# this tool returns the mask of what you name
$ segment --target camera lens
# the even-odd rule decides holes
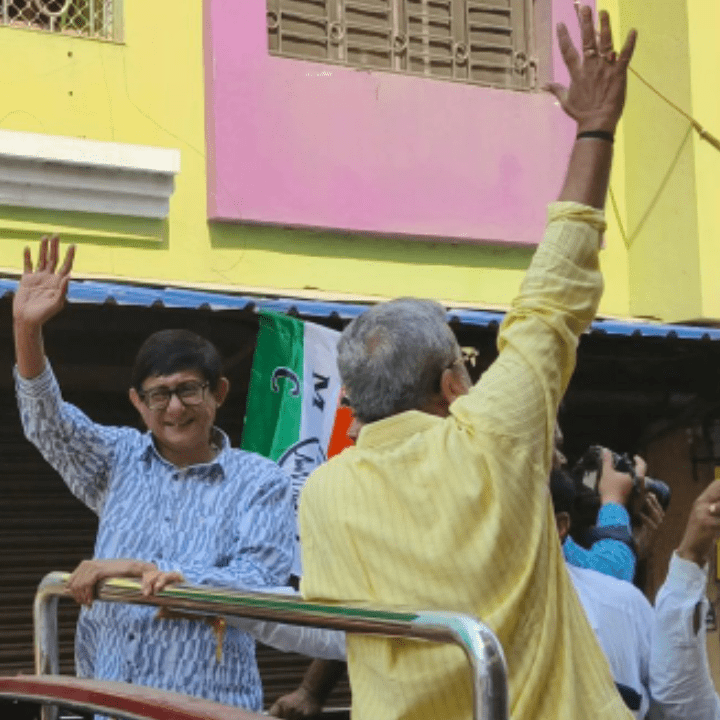
[[[671,497],[671,489],[665,482],[647,477],[645,479],[645,487],[648,492],[652,492],[656,497],[664,511],[668,508]]]

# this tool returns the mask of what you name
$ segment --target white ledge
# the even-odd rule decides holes
[[[0,130],[0,205],[87,212],[163,219],[169,213],[169,199],[174,189],[174,177],[180,170],[180,150],[4,130]]]

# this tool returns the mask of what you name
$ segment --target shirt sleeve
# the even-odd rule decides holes
[[[499,356],[468,396],[458,399],[450,409],[459,422],[474,426],[484,433],[516,440],[542,462],[549,473],[554,424],[558,405],[574,369],[578,339],[594,317],[603,288],[598,258],[601,236],[605,226],[603,212],[577,203],[560,202],[549,205],[548,223],[543,241],[537,248],[517,296],[500,329],[498,340]]]
[[[338,630],[300,626],[235,616],[227,616],[225,622],[253,636],[257,641],[283,652],[293,652],[319,659],[343,661],[347,659],[345,632]],[[271,590],[286,595],[295,595],[301,601],[301,596],[290,587],[279,587]]]
[[[22,378],[15,368],[15,381],[18,406],[23,429],[27,439],[35,445],[48,463],[59,473],[74,495],[98,515],[103,505],[114,460],[115,449],[123,433],[123,429],[96,424],[76,407],[63,401],[59,386],[47,359],[45,369],[38,377],[30,379]]]
[[[720,702],[711,678],[706,647],[705,619],[707,611],[707,601],[705,597],[707,570],[674,554],[671,560],[667,578],[657,595],[651,649],[650,676],[652,697],[662,711],[661,717],[673,720],[720,720]]]
[[[210,565],[205,562],[188,562],[179,564],[164,560],[155,561],[162,571],[179,571],[191,584],[248,589],[262,589],[286,584],[290,574],[295,542],[295,525],[290,482],[281,470],[274,463],[263,460],[258,466],[258,475],[255,479],[257,490],[249,503],[238,509],[236,540],[233,551],[225,557],[223,564]]]
[[[582,547],[568,537],[563,545],[563,552],[567,562],[577,567],[591,569],[616,578],[632,582],[635,574],[636,558],[632,550],[621,540],[607,539],[598,540],[588,549]],[[613,503],[608,503],[602,506],[598,514],[597,527],[603,527],[623,525],[630,531],[630,520],[628,512],[623,506]]]

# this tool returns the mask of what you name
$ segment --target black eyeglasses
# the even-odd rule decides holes
[[[209,386],[209,382],[188,381],[180,384],[173,388],[161,386],[137,393],[149,409],[154,411],[163,410],[168,406],[172,396],[176,395],[183,405],[188,406],[196,406],[203,402],[205,395],[205,391]]]

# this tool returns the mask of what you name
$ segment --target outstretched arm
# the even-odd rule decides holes
[[[596,41],[591,10],[584,6],[579,14],[584,51],[581,59],[563,24],[557,29],[560,47],[570,75],[569,88],[554,84],[547,87],[557,97],[566,113],[577,122],[579,139],[575,140],[559,202],[550,205],[545,239],[538,247],[512,308],[505,318],[498,339],[499,358],[483,376],[477,387],[481,404],[460,400],[453,404],[453,414],[459,418],[464,404],[471,404],[476,418],[494,435],[503,434],[514,439],[514,448],[520,437],[531,458],[546,453],[548,473],[556,409],[574,369],[578,338],[594,317],[602,290],[602,278],[599,270],[598,253],[605,222],[600,209],[604,204],[612,153],[612,134],[624,108],[627,68],[635,43],[635,33],[631,32],[619,55],[614,54],[608,16],[602,13],[600,39]],[[545,481],[547,473],[532,475]]]
[[[43,237],[40,244],[37,265],[33,270],[30,248],[25,248],[23,274],[14,297],[13,306],[13,322],[17,369],[20,376],[29,379],[36,377],[41,374],[45,366],[42,330],[44,324],[61,310],[64,304],[74,256],[74,245],[69,248],[63,263],[57,271],[59,259],[59,237],[49,238]]]

